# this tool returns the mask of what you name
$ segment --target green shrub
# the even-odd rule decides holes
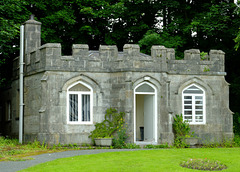
[[[234,138],[233,142],[234,140],[234,146],[236,147],[240,147],[240,136],[239,135],[235,135]]]
[[[127,127],[124,123],[125,123],[123,118],[122,120],[121,118],[121,122],[120,124],[122,125],[118,126],[117,125],[116,135],[114,135],[113,142],[113,147],[117,149],[125,148],[126,144],[126,142],[125,142],[128,137],[127,133],[126,135]]]
[[[95,128],[92,132],[91,130],[91,135],[88,137],[92,138],[93,141],[93,143],[95,138],[109,138],[113,137],[113,135],[124,123],[124,119],[125,113],[123,112],[118,113],[116,109],[112,108],[110,108],[106,110],[105,118],[103,122],[95,124]]]
[[[184,147],[189,147],[189,145],[188,145],[184,142],[184,138],[189,137],[190,137],[194,134],[192,133],[190,133],[190,128],[189,123],[183,120],[182,114],[180,115],[176,114],[176,116],[174,118],[173,128],[174,132],[174,146],[183,148]]]

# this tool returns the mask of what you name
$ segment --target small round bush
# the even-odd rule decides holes
[[[224,164],[216,160],[200,159],[191,159],[187,161],[182,161],[184,162],[180,163],[180,166],[192,169],[202,170],[215,171],[219,171],[227,168],[228,167]]]

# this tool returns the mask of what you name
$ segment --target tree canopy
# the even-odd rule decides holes
[[[71,54],[71,48],[72,44],[84,43],[89,45],[90,49],[98,49],[100,44],[117,45],[120,51],[125,43],[139,43],[141,47],[141,51],[145,53],[150,53],[150,47],[155,44],[160,44],[170,48],[175,48],[176,52],[178,58],[182,58],[184,49],[197,48],[203,51],[207,52],[211,49],[218,49],[223,50],[226,54],[226,61],[227,81],[231,83],[230,90],[230,106],[232,111],[236,112],[240,112],[240,107],[238,102],[240,102],[240,73],[239,66],[240,60],[239,56],[240,36],[240,14],[239,7],[231,0],[149,0],[60,0],[56,1],[50,0],[45,0],[41,1],[35,0],[5,0],[0,2],[0,64],[1,68],[0,75],[0,82],[5,78],[9,82],[10,67],[12,59],[18,56],[19,52],[19,28],[22,23],[27,20],[31,14],[35,14],[35,19],[42,22],[42,43],[55,42],[62,44],[63,54]]]

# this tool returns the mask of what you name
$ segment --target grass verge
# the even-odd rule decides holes
[[[62,149],[51,149],[47,148],[47,146],[43,144],[41,144],[37,141],[31,142],[33,143],[20,144],[17,139],[10,139],[2,137],[0,137],[0,161],[21,161],[33,159],[29,156],[37,155],[45,153],[49,153],[63,151]]]
[[[104,153],[92,155],[85,155],[67,158],[59,159],[49,162],[47,162],[21,171],[58,171],[124,171],[159,171],[163,172],[168,171],[201,171],[185,168],[180,166],[180,163],[189,159],[206,159],[219,161],[225,164],[228,168],[223,171],[239,171],[240,167],[240,148],[201,148],[197,149],[169,149],[149,150],[145,150],[124,152],[120,152]]]

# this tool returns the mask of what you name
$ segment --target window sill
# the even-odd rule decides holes
[[[69,125],[93,125],[93,123],[91,122],[87,123],[79,122],[74,123],[70,122],[66,123]]]
[[[189,125],[206,125],[206,123],[189,123]]]

